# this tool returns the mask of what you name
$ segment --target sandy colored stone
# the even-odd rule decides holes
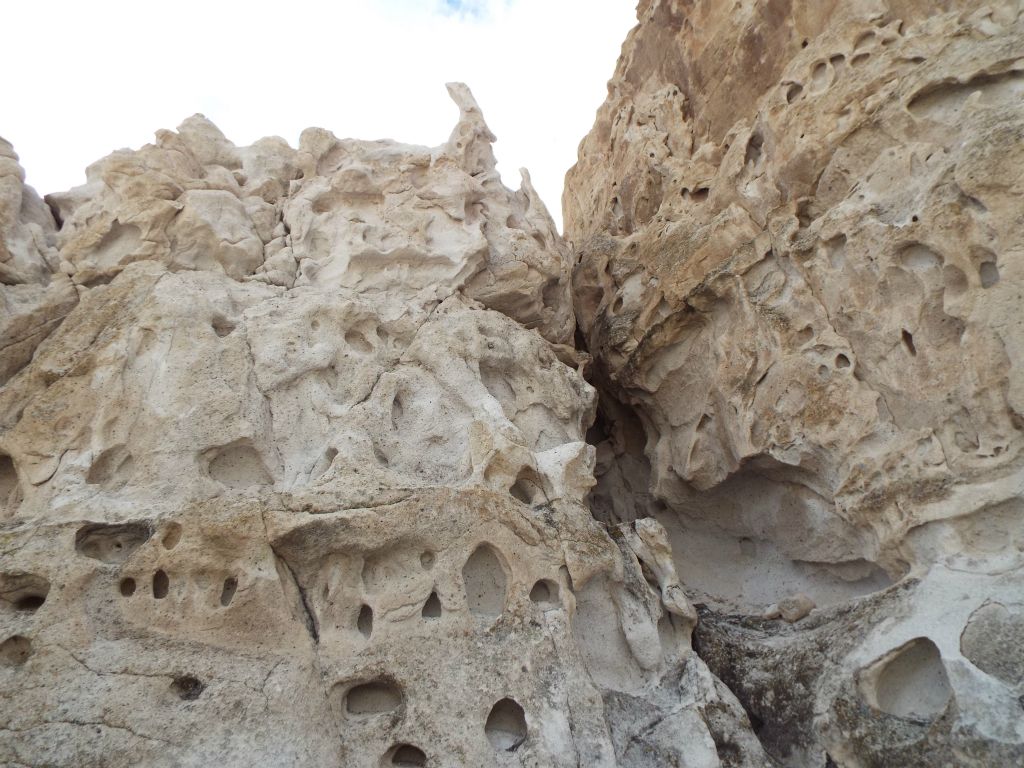
[[[483,114],[465,85],[448,86],[460,115],[449,140],[437,147],[348,139],[311,127],[294,148],[276,136],[239,148],[199,114],[138,150],[120,150],[88,167],[85,185],[41,199],[28,187],[11,145],[0,142],[0,702],[0,764],[16,766],[566,766],[721,768],[1011,767],[1024,763],[1022,620],[1024,513],[1020,212],[1024,201],[1024,11],[1019,2],[885,0],[754,2],[643,0],[595,122],[567,179],[563,241],[524,172],[517,192],[502,186]]]
[[[591,497],[596,517],[614,523],[654,516],[667,530],[679,579],[702,610],[695,637],[702,656],[756,718],[758,739],[782,765],[1016,765],[1024,759],[1020,688],[984,671],[993,662],[973,629],[967,636],[980,668],[962,654],[959,638],[972,614],[974,628],[997,620],[980,606],[1000,603],[999,628],[1016,626],[1012,595],[1024,591],[1021,368],[1022,208],[1024,201],[1024,18],[1019,2],[844,2],[728,3],[644,0],[609,85],[609,94],[568,175],[563,201],[567,237],[575,251],[574,306],[602,400],[596,428],[598,484]],[[817,607],[791,627],[769,622],[797,592]]]
[[[61,223],[35,283],[0,286],[9,314],[4,380],[0,382],[0,698],[0,764],[102,766],[262,765],[613,766],[664,760],[696,768],[716,760],[716,742],[733,738],[747,766],[764,764],[741,707],[689,647],[696,615],[675,572],[665,531],[653,519],[613,532],[594,520],[586,503],[596,456],[584,436],[594,417],[597,395],[581,374],[588,356],[573,349],[569,254],[526,176],[518,193],[501,186],[490,147],[493,137],[466,87],[452,85],[462,115],[448,143],[436,148],[340,139],[318,128],[304,131],[297,150],[274,138],[237,148],[199,115],[137,151],[119,151],[89,168],[87,185],[48,198]],[[2,234],[12,244],[27,225],[21,213]]]

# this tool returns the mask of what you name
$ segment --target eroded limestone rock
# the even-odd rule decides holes
[[[595,428],[599,483],[593,494],[596,515],[611,522],[653,516],[668,530],[680,579],[706,611],[696,629],[700,653],[743,701],[768,752],[788,766],[1016,765],[1024,759],[1023,688],[994,663],[972,627],[991,622],[994,636],[1014,635],[1024,577],[1020,541],[1024,533],[1021,337],[1024,179],[1024,13],[1018,1],[719,3],[645,0],[577,165],[569,172],[564,199],[566,234],[577,254],[574,282],[576,312],[606,405]],[[792,627],[760,619],[803,592]]]
[[[663,527],[648,519],[610,531],[594,520],[585,501],[593,483],[594,449],[584,441],[597,401],[580,370],[588,359],[568,345],[573,329],[568,252],[528,182],[512,193],[497,179],[487,126],[465,86],[451,86],[462,115],[449,143],[435,149],[339,139],[311,128],[295,150],[277,138],[239,149],[198,115],[137,152],[120,151],[90,167],[86,186],[48,198],[60,218],[57,257],[30,287],[70,293],[62,316],[45,314],[0,391],[0,697],[0,763],[27,765],[523,766],[718,765],[720,743],[745,766],[766,762],[738,702],[689,649],[696,614],[682,590]]]

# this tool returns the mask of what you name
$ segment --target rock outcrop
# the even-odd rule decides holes
[[[527,178],[517,193],[500,184],[484,119],[465,86],[450,87],[462,115],[448,143],[436,148],[337,139],[323,129],[305,131],[297,151],[275,137],[236,148],[200,115],[139,150],[117,152],[89,168],[87,185],[40,201],[27,187],[10,151],[3,206],[5,380],[0,392],[0,760],[4,765],[92,766],[272,765],[605,766],[671,761],[708,766],[725,740],[756,762],[763,758],[738,702],[689,647],[696,615],[678,580],[664,528],[647,519],[606,531],[584,503],[593,481],[594,448],[584,441],[597,404],[574,347],[569,254]]]
[[[644,0],[592,132],[584,139],[564,195],[566,234],[576,253],[574,306],[604,404],[595,433],[599,482],[592,496],[595,515],[611,524],[653,516],[667,528],[682,583],[703,607],[695,641],[703,658],[739,696],[769,754],[786,766],[1009,766],[1024,763],[1024,669],[1014,648],[1024,643],[1024,434],[1024,327],[1020,322],[1024,273],[1024,10],[1018,2],[698,2]]]
[[[1024,10],[1018,1],[643,0],[596,123],[567,179],[563,241],[525,174],[518,192],[502,186],[484,118],[465,85],[448,86],[461,114],[449,141],[433,148],[304,131],[296,148],[273,136],[239,148],[199,114],[137,151],[121,150],[89,167],[86,185],[41,199],[27,186],[12,147],[0,141],[0,702],[0,764],[7,766],[572,766],[638,768],[1006,767],[1024,764],[1024,298]]]

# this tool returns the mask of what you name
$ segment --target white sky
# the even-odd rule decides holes
[[[626,34],[635,21],[635,0],[261,0],[145,1],[21,0],[4,5],[0,70],[5,74],[0,101],[0,135],[14,144],[30,184],[43,194],[83,184],[85,166],[116,149],[149,143],[158,128],[173,128],[194,112],[206,114],[235,144],[245,145],[264,135],[280,135],[295,147],[302,128],[320,126],[342,137],[391,139],[435,146],[447,138],[459,114],[444,89],[445,81],[464,81],[471,87],[497,140],[495,148],[504,183],[518,188],[518,168],[526,166],[558,224],[564,172],[575,162],[577,145],[592,125]]]

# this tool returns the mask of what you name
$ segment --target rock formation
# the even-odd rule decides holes
[[[237,149],[200,115],[137,151],[119,151],[89,168],[87,185],[48,198],[51,211],[25,186],[13,152],[6,150],[3,207],[4,386],[0,390],[0,549],[0,762],[6,765],[614,766],[636,732],[711,760],[717,741],[733,731],[741,754],[761,755],[738,702],[689,649],[695,614],[679,583],[664,530],[652,519],[606,532],[584,503],[593,481],[594,450],[583,437],[594,416],[595,394],[580,371],[587,358],[574,350],[569,254],[526,176],[518,193],[501,186],[481,112],[463,85],[449,87],[462,113],[451,140],[437,148],[338,139],[322,129],[303,132],[297,151],[278,138]],[[602,698],[605,691],[641,691],[644,698]]]
[[[681,581],[702,609],[695,645],[712,670],[737,693],[769,754],[786,766],[1006,766],[1024,764],[1024,473],[1024,327],[1020,322],[1024,276],[1024,11],[1019,2],[699,2],[641,1],[638,25],[628,37],[605,102],[568,178],[564,199],[566,234],[577,254],[574,289],[577,317],[603,399],[597,427],[598,484],[592,496],[595,515],[609,524],[654,516],[668,531]]]
[[[525,174],[518,192],[501,185],[483,115],[464,85],[448,86],[461,115],[448,143],[432,148],[303,132],[297,150],[276,137],[238,148],[198,114],[138,151],[120,150],[88,168],[86,185],[41,199],[28,187],[11,145],[0,142],[0,758],[2,766],[568,766],[648,768],[1016,766],[1024,762],[1024,382],[1021,375],[1024,149],[1024,11],[1017,2],[643,0],[596,124],[567,179],[563,241]]]

